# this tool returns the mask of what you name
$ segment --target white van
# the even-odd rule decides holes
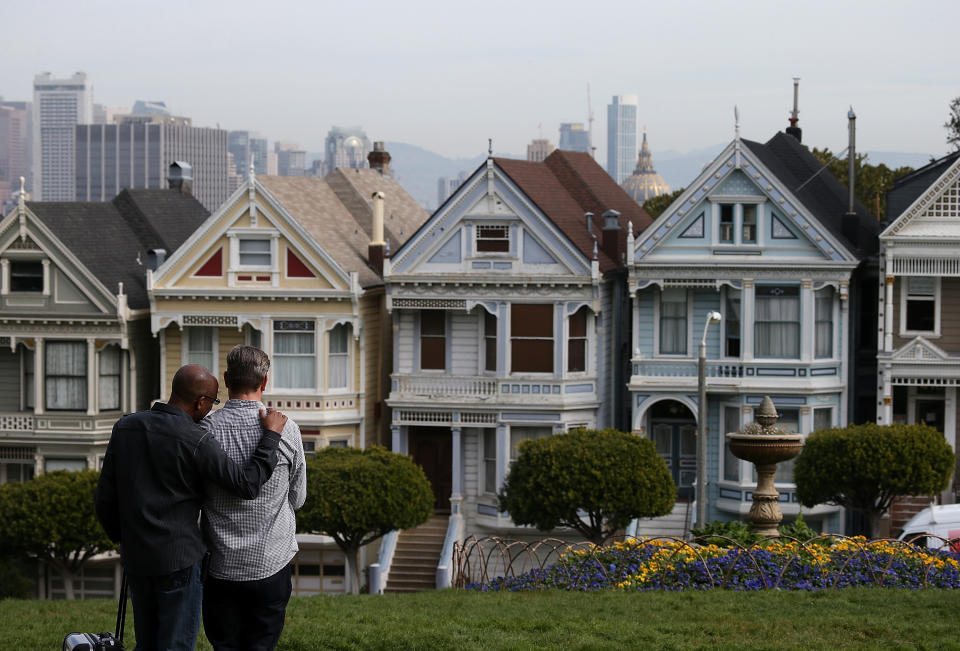
[[[899,537],[900,540],[912,540],[919,535],[927,535],[926,546],[933,549],[939,549],[945,545],[944,540],[950,540],[949,550],[960,553],[960,504],[951,504],[949,505],[931,506],[924,509],[911,518],[905,525],[903,531]],[[916,539],[915,544],[922,544],[922,540]]]

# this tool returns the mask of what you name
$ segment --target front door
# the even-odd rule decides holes
[[[664,460],[678,488],[678,498],[686,500],[692,498],[692,486],[696,476],[696,439],[697,429],[691,413],[684,405],[675,401],[665,401],[652,406],[650,417],[650,432],[658,453]]]
[[[409,433],[409,447],[413,461],[422,467],[432,487],[435,499],[434,506],[436,513],[450,513],[450,498],[452,491],[452,435],[450,429],[427,427],[411,427]]]
[[[943,399],[931,400],[917,398],[915,406],[917,423],[923,423],[935,428],[942,433],[944,432],[944,403]]]

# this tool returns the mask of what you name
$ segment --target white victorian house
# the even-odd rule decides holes
[[[424,469],[433,486],[438,514],[452,513],[451,523],[467,533],[502,533],[513,526],[507,515],[499,512],[496,496],[520,441],[584,427],[620,426],[625,370],[617,360],[626,360],[625,330],[616,326],[626,318],[624,257],[628,222],[643,229],[650,218],[588,155],[557,150],[541,163],[490,157],[388,261],[385,267],[387,306],[394,320],[393,375],[387,403],[392,414],[392,450],[411,455]]]
[[[723,435],[753,421],[753,409],[769,394],[779,410],[781,427],[804,434],[851,421],[857,394],[870,395],[870,383],[860,386],[850,360],[854,351],[866,345],[853,338],[861,309],[873,315],[869,299],[875,295],[874,284],[862,280],[876,246],[877,221],[858,203],[850,213],[845,190],[794,136],[779,133],[765,143],[742,140],[738,135],[647,230],[632,241],[628,255],[630,296],[633,304],[632,374],[629,385],[633,430],[651,438],[670,468],[679,489],[678,507],[685,506],[692,522],[693,485],[697,479],[698,383],[698,348],[705,333],[707,398],[706,413],[707,455],[704,481],[708,521],[742,518],[748,512],[756,482],[752,466],[730,454]],[[778,466],[777,484],[786,518],[795,517],[799,510],[790,462]],[[804,518],[837,531],[842,525],[838,508],[819,506],[804,513]],[[664,528],[656,522],[643,524],[640,530],[658,534]],[[710,311],[723,315],[719,324],[706,325]]]

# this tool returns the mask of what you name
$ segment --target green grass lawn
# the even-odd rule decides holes
[[[761,648],[863,648],[895,647],[960,649],[960,591],[858,588],[814,593],[766,591],[748,593],[724,591],[669,593],[579,593],[553,592],[497,594],[454,591],[428,592],[410,595],[301,597],[292,599],[279,649],[486,649]],[[80,630],[91,632],[113,629],[116,603],[100,599],[79,602],[0,600],[0,649],[58,649],[66,632]],[[133,619],[128,612],[127,648],[133,648]],[[199,649],[210,649],[201,632]]]

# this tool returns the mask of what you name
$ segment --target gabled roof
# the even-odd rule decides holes
[[[372,217],[371,196],[376,190],[384,193],[384,210],[385,236],[392,245],[398,245],[427,218],[427,213],[395,180],[371,169],[353,170],[336,169],[325,178],[258,176],[257,180],[263,187],[315,240],[346,272],[358,272],[360,284],[367,287],[382,283],[381,277],[368,264],[368,246],[371,240],[371,227]]]
[[[601,272],[623,267],[622,261],[608,256],[602,249],[603,212],[612,209],[620,212],[619,253],[625,252],[628,223],[632,221],[635,232],[642,231],[654,221],[596,162],[588,153],[555,150],[541,163],[495,157],[494,162],[518,187],[564,234],[589,261],[593,256],[594,241],[598,242],[598,260]],[[594,213],[592,231],[586,230],[585,212]]]
[[[946,171],[960,156],[960,149],[939,159],[932,161],[926,165],[894,181],[894,187],[886,193],[886,223],[890,223],[898,217]]]
[[[857,216],[857,243],[852,242],[844,233],[843,218],[848,209],[848,190],[823,165],[813,154],[794,137],[779,131],[775,136],[763,144],[747,140],[742,141],[795,197],[837,238],[853,253],[859,258],[875,254],[878,250],[879,223],[869,210],[857,200],[854,206]]]
[[[27,202],[27,207],[76,257],[109,291],[118,292],[118,283],[123,282],[128,305],[133,310],[148,307],[145,277],[148,250],[165,249],[169,255],[205,220],[209,213],[194,197],[174,190],[125,190],[110,202]]]

